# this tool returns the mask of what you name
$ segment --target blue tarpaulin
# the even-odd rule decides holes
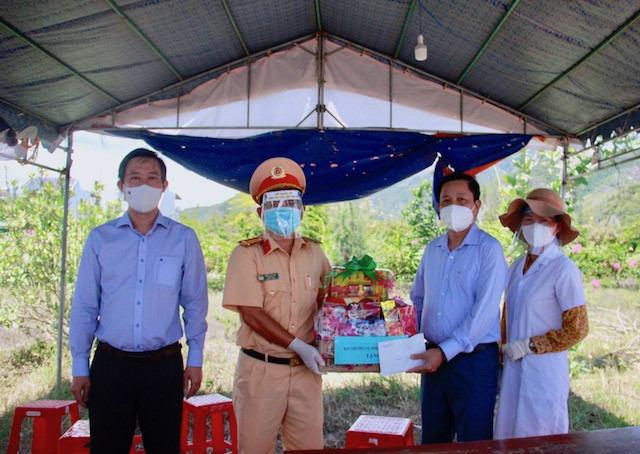
[[[532,136],[520,134],[492,134],[455,137],[423,134],[411,132],[355,130],[285,130],[239,139],[227,139],[164,135],[146,131],[110,131],[116,135],[143,140],[156,150],[187,168],[207,178],[247,194],[252,173],[261,162],[270,157],[285,156],[297,162],[303,167],[307,180],[307,191],[303,199],[306,205],[351,200],[367,196],[402,180],[430,166],[439,158],[440,162],[459,171],[469,171],[505,157],[518,151],[527,144]]]

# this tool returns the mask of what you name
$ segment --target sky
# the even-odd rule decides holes
[[[119,163],[128,152],[139,147],[150,148],[144,141],[109,136],[91,132],[80,131],[74,133],[71,176],[79,181],[82,189],[91,191],[95,180],[103,183],[105,187],[103,194],[105,201],[114,200],[120,195],[117,186],[117,174]],[[220,203],[233,197],[237,191],[214,182],[203,177],[162,156],[167,168],[168,190],[174,192],[182,199],[179,206],[183,209],[198,206],[208,206]],[[38,168],[32,165],[22,165],[14,161],[0,161],[0,186],[4,188],[7,182],[17,180],[22,183],[28,181],[29,175],[38,173]],[[66,153],[59,149],[52,153],[41,147],[35,162],[52,168],[63,169],[66,161]],[[48,175],[52,177],[58,174],[47,170]]]

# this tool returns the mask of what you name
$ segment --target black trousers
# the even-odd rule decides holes
[[[498,380],[498,346],[495,344],[480,352],[458,355],[451,360],[443,363],[435,373],[422,374],[421,387],[422,409],[422,444],[451,443],[456,435],[459,442],[493,439],[493,420]]]
[[[113,357],[98,348],[93,359],[90,371],[91,382],[88,405],[90,422],[90,454],[128,454],[131,447],[137,419],[142,433],[145,451],[150,454],[178,454],[180,450],[180,438],[183,394],[183,366],[182,355],[178,352],[172,356],[153,362],[132,361]]]

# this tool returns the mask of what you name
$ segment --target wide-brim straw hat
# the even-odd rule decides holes
[[[503,226],[507,227],[514,233],[518,231],[521,225],[523,214],[523,207],[528,206],[536,215],[544,217],[554,217],[559,221],[560,231],[558,235],[563,246],[572,241],[579,235],[579,231],[571,225],[571,217],[566,213],[562,199],[556,192],[550,189],[542,188],[538,188],[530,192],[525,199],[516,199],[510,204],[506,214],[499,216],[500,221]]]

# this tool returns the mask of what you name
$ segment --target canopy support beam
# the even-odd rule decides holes
[[[456,84],[460,84],[467,75],[475,65],[485,51],[488,47],[518,4],[521,0],[515,0],[504,16],[501,19],[488,38],[481,47],[480,49],[466,68],[456,81]]]
[[[397,58],[400,51],[404,43],[409,24],[413,15],[413,14],[417,0],[411,0],[407,13],[404,20],[402,30],[394,54],[394,58]]]
[[[70,175],[72,162],[73,144],[73,132],[69,131],[67,139],[68,144],[66,152],[66,166],[62,173],[65,177],[64,182],[64,206],[61,239],[61,261],[59,297],[58,333],[57,346],[57,370],[56,379],[57,387],[60,388],[61,384],[61,379],[62,357],[65,305],[66,276],[67,272],[67,248],[68,226],[69,207],[70,191]]]
[[[324,127],[324,111],[326,110],[324,104],[324,57],[325,59],[324,50],[324,38],[322,34],[317,35],[318,42],[317,53],[316,57],[317,61],[317,88],[318,92],[317,117],[317,129],[322,130]]]
[[[183,77],[175,67],[167,58],[151,41],[146,35],[112,0],[106,0],[110,7],[115,11],[117,15],[121,17],[128,27],[132,29],[142,40],[158,57],[179,80],[183,80]]]
[[[437,83],[446,88],[458,90],[469,96],[479,99],[500,109],[527,120],[532,124],[540,125],[550,130],[555,131],[561,136],[567,136],[574,137],[574,135],[555,126],[501,103],[463,86],[452,83],[446,80],[398,60],[392,60],[394,65],[407,71],[409,71],[424,79]],[[368,54],[374,56],[382,61],[391,61],[390,56],[378,52],[358,44],[328,33],[323,34],[334,42],[349,48],[355,49],[362,53]]]
[[[49,59],[55,62],[80,79],[88,85],[103,94],[116,103],[121,103],[122,101],[118,99],[96,84],[66,63],[52,54],[48,51],[25,35],[3,19],[0,17],[0,25],[8,31],[31,47],[39,51]]]
[[[289,48],[298,44],[312,39],[315,35],[307,35],[296,39],[243,58],[234,62],[228,63],[223,65],[196,75],[145,95],[122,103],[108,109],[78,120],[66,126],[71,126],[88,120],[97,117],[113,114],[126,108],[134,106],[143,102],[149,102],[149,100],[166,92],[179,88],[184,85],[191,83],[199,79],[203,79],[213,74],[223,71],[228,71],[232,69],[246,64],[265,55]]]
[[[619,35],[634,23],[640,16],[640,10],[639,10],[610,35],[606,38],[592,50],[575,63],[569,68],[559,75],[529,98],[521,105],[516,109],[522,110],[559,81],[563,79],[576,69],[581,66],[598,53]]]
[[[601,171],[613,167],[615,167],[635,161],[640,159],[640,147],[612,156],[608,157],[597,161],[597,168],[586,171],[579,174],[573,175],[568,177],[568,180],[571,180]],[[633,155],[621,161],[616,161],[616,159],[631,154]],[[602,165],[603,162],[606,165]]]
[[[315,0],[315,10],[316,18],[318,29],[318,31],[322,32],[321,10],[320,5],[320,0]]]
[[[639,103],[626,109],[625,110],[605,119],[602,121],[576,134],[576,136],[580,136],[599,127],[620,117],[635,111],[636,110],[640,109],[640,103]]]
[[[4,104],[16,110],[33,118],[43,122],[55,129],[58,129],[59,126],[54,124],[49,120],[43,117],[33,113],[30,111],[16,104],[1,98],[0,99],[0,104]]]
[[[565,200],[567,189],[566,189],[568,181],[568,167],[569,145],[569,140],[563,140],[562,165],[561,191],[561,198],[564,202]]]
[[[228,4],[227,0],[221,0],[228,18],[241,45],[247,57],[250,55],[248,48],[242,36]]]

